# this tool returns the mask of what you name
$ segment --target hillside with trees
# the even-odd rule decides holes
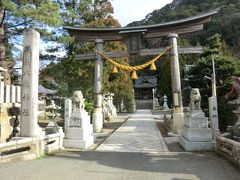
[[[173,2],[160,9],[155,10],[151,13],[146,16],[145,19],[131,23],[127,26],[144,25],[161,23],[184,18],[210,11],[210,10],[220,8],[219,13],[215,15],[211,22],[207,25],[203,31],[197,35],[188,36],[188,39],[191,44],[194,45],[198,42],[203,45],[206,43],[206,38],[218,33],[222,36],[222,38],[230,48],[235,55],[240,56],[239,47],[240,49],[240,1],[238,0],[173,0]]]

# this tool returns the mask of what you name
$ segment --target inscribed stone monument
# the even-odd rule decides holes
[[[41,129],[37,124],[38,120],[38,85],[39,63],[39,53],[40,35],[36,30],[30,29],[29,31],[25,31],[24,34],[24,45],[23,60],[22,79],[22,83],[21,106],[21,115],[20,132],[21,136],[32,137],[38,137],[43,135],[43,133]]]

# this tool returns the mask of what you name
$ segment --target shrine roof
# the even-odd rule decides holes
[[[56,94],[57,91],[56,90],[52,90],[48,89],[41,85],[39,85],[38,88],[38,93],[45,94]]]
[[[134,88],[153,88],[157,86],[157,78],[154,76],[140,76],[136,81],[135,79]]]
[[[187,18],[182,19],[163,23],[151,25],[136,26],[126,27],[122,27],[100,28],[93,28],[73,27],[67,26],[63,27],[69,32],[69,34],[75,38],[75,41],[94,41],[97,39],[102,39],[105,41],[117,41],[124,40],[129,34],[136,33],[140,34],[146,38],[153,38],[158,37],[167,36],[171,33],[175,33],[180,35],[194,32],[199,31],[203,29],[203,24],[210,22],[213,15],[218,13],[219,9],[215,9],[208,12],[203,13],[198,15]]]

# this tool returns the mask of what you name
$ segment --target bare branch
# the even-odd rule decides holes
[[[6,28],[11,28],[19,26],[24,25],[31,22],[32,20],[33,22],[32,18],[31,20],[26,21],[22,23],[16,24],[18,25],[6,26]]]
[[[17,35],[22,34],[22,30],[18,32],[19,31],[15,31],[13,30],[8,29],[4,31],[7,33],[8,33],[16,35],[19,34]]]

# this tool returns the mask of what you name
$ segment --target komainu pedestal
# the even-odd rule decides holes
[[[66,148],[79,148],[86,149],[94,143],[93,129],[93,125],[91,124],[90,123],[90,117],[84,108],[84,100],[80,91],[77,91],[77,93],[75,92],[72,100],[69,99],[65,100],[65,137],[63,141],[63,146]]]
[[[200,107],[201,97],[199,92],[198,89],[194,88],[191,93],[191,97],[190,110],[187,114],[185,118],[183,132],[182,136],[179,137],[179,141],[183,148],[187,151],[191,151],[198,150],[196,151],[205,150],[210,150],[214,149],[214,144],[212,136],[212,129],[208,127],[208,118],[206,118],[204,113],[203,112]]]

